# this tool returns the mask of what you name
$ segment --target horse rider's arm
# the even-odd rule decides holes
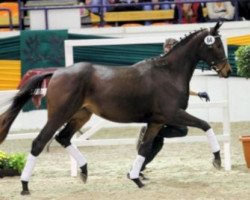
[[[206,102],[210,101],[210,98],[207,92],[195,92],[190,90],[189,93],[189,95],[196,96],[200,97],[200,98],[205,100]]]
[[[198,93],[191,90],[189,91],[189,95],[196,96],[198,96]]]

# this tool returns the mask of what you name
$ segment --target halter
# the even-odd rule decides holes
[[[220,60],[218,61],[212,61],[209,63],[210,67],[210,68],[214,69],[217,73],[221,72],[226,66],[227,65],[223,65],[221,68],[217,68],[216,66],[221,63],[225,62],[228,59],[225,57]],[[207,48],[212,48],[212,46],[215,42],[215,41],[216,38],[220,38],[222,36],[218,35],[216,36],[208,35],[204,38],[204,43],[209,47]]]
[[[210,63],[210,67],[216,71],[218,73],[222,71],[226,66],[227,65],[223,65],[221,68],[217,68],[216,66],[221,63],[222,63],[228,59],[226,58],[224,58],[218,61],[217,62],[213,61]]]

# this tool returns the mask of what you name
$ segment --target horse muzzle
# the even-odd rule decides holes
[[[212,68],[218,73],[219,76],[224,78],[228,78],[232,72],[232,70],[230,65],[227,61],[219,64],[218,64]]]

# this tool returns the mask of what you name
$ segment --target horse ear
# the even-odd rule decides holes
[[[212,30],[211,32],[213,36],[214,35],[217,33],[218,33],[219,28],[222,26],[223,22],[222,21],[218,21],[215,26]]]

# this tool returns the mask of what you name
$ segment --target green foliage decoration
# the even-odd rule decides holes
[[[247,46],[243,46],[239,47],[235,53],[236,57],[237,73],[240,76],[248,78],[250,77],[250,47],[248,44]]]
[[[0,151],[0,169],[12,169],[16,170],[20,173],[21,173],[25,165],[26,161],[26,157],[24,153],[20,153],[8,154],[2,151]]]

